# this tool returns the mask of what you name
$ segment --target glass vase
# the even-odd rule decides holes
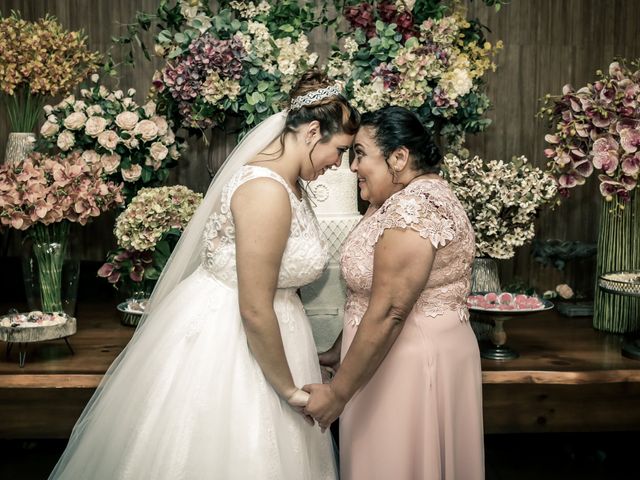
[[[495,259],[488,257],[476,257],[473,262],[471,292],[499,292],[501,288],[499,278],[498,265]]]
[[[13,132],[9,134],[7,141],[4,158],[6,163],[16,163],[23,160],[33,151],[36,138],[34,133],[28,132],[29,133]]]
[[[23,243],[22,266],[28,309],[46,312],[64,312],[71,316],[75,316],[79,273],[79,259],[70,238],[70,222],[62,221],[50,225],[36,224],[27,231],[27,237]]]
[[[604,292],[598,285],[598,278],[604,273],[616,271],[640,270],[640,196],[637,188],[631,192],[631,198],[624,209],[617,208],[603,199],[600,221],[597,252],[596,281],[594,304],[593,325],[596,329],[613,333],[626,333],[640,330],[640,299],[628,296],[617,295]]]

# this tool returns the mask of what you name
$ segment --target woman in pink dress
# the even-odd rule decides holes
[[[343,333],[332,349],[321,356],[322,364],[331,365],[342,359],[336,375],[329,384],[305,386],[311,394],[306,410],[324,429],[340,415],[340,459],[342,480],[475,480],[484,478],[481,372],[478,346],[470,324],[465,300],[470,288],[471,267],[474,256],[474,233],[464,210],[447,183],[439,175],[440,155],[429,134],[415,115],[401,107],[388,107],[364,116],[354,144],[355,158],[350,168],[357,173],[362,198],[371,204],[363,219],[344,243],[341,266],[348,289]]]

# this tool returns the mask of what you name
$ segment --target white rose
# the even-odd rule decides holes
[[[123,98],[124,96],[124,94],[122,90],[118,90],[114,92],[114,94],[115,98],[119,100]]]
[[[60,134],[57,141],[57,146],[63,151],[68,151],[75,143],[75,139],[73,134],[70,130],[66,130]]]
[[[47,116],[51,115],[53,111],[53,107],[50,105],[45,105],[43,108],[46,116]]]
[[[113,151],[116,147],[119,142],[120,138],[118,137],[117,133],[111,130],[106,130],[98,135],[98,143],[108,150]]]
[[[97,83],[99,79],[99,75],[98,74],[95,74],[91,75],[91,80],[93,83]]]
[[[134,103],[132,99],[128,97],[122,101],[122,105],[126,108],[130,107]]]
[[[73,112],[63,121],[64,125],[67,129],[74,130],[78,130],[84,126],[87,119],[86,115],[82,112]]]
[[[110,94],[108,90],[105,86],[101,85],[99,88],[99,95],[103,98],[107,98]]]
[[[90,98],[92,95],[91,91],[87,89],[81,89],[80,92],[81,96],[86,98]]]
[[[158,128],[154,122],[150,120],[142,120],[135,126],[134,134],[140,134],[143,140],[147,141],[152,140],[157,136],[158,132]]]
[[[143,108],[144,111],[147,116],[151,117],[155,115],[156,109],[156,104],[154,101],[150,101],[144,105]]]
[[[45,121],[41,128],[40,132],[43,137],[50,137],[57,133],[59,129],[59,126],[55,123],[49,121]]]
[[[122,169],[121,172],[124,180],[130,182],[134,182],[140,178],[142,170],[142,167],[139,165],[133,165],[128,169]]]
[[[74,107],[74,111],[79,112],[85,109],[86,107],[85,101],[79,100],[75,102]]]
[[[125,111],[116,116],[115,123],[120,127],[125,130],[133,130],[137,123],[139,119],[138,115],[135,112]]]
[[[175,135],[173,131],[172,130],[168,130],[167,134],[162,138],[162,142],[166,145],[170,145],[174,143],[175,143]]]
[[[164,117],[157,116],[153,116],[151,119],[156,125],[158,128],[158,136],[162,136],[166,134],[168,129],[168,124]]]
[[[170,147],[169,148],[169,155],[172,159],[176,160],[180,157],[180,153],[178,149],[175,144]]]
[[[120,164],[121,157],[116,153],[108,155],[101,155],[101,163],[103,167],[105,173],[110,174],[115,172],[118,168]]]
[[[91,116],[87,121],[85,127],[85,132],[89,135],[94,137],[98,135],[103,132],[106,127],[107,122],[104,118],[96,116]]]
[[[167,147],[160,142],[154,142],[150,148],[150,154],[153,159],[157,161],[160,161],[166,158],[168,151]]]
[[[96,152],[93,150],[88,150],[83,152],[81,156],[84,161],[89,164],[93,164],[99,162],[100,160],[100,155]]]
[[[87,107],[86,113],[89,117],[97,115],[101,115],[103,112],[102,108],[98,105],[93,105],[88,108]]]
[[[75,101],[75,97],[74,95],[70,95],[64,99],[61,103],[62,106],[73,106],[73,105]]]
[[[133,97],[135,95],[136,91],[134,88],[130,88],[130,90],[129,88],[127,94],[129,97]]]
[[[124,144],[130,149],[135,149],[139,147],[139,140],[133,136],[132,135],[129,139],[125,140],[124,139]]]
[[[49,115],[46,120],[52,123],[58,123],[58,118],[54,115]]]
[[[145,165],[150,166],[155,170],[157,170],[159,169],[161,165],[161,161],[154,160],[153,158],[149,157],[147,157],[145,161]]]

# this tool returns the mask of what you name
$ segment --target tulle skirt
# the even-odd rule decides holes
[[[300,480],[335,479],[337,475],[330,436],[309,425],[280,398],[268,383],[249,349],[239,312],[237,290],[223,284],[200,267],[172,291],[139,328],[128,346],[113,364],[74,428],[67,448],[50,477],[54,479],[168,479],[257,479]],[[296,385],[322,382],[311,330],[300,301],[293,289],[278,289],[274,302],[288,362]]]

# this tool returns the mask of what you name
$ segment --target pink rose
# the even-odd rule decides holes
[[[158,136],[162,136],[166,134],[168,130],[168,124],[164,117],[157,116],[153,116],[151,119],[156,125],[158,129]]]
[[[114,153],[109,155],[102,155],[101,159],[101,163],[103,167],[105,173],[110,174],[115,172],[119,168],[121,158],[119,154]]]
[[[50,137],[54,135],[54,134],[58,132],[59,128],[58,124],[47,121],[45,121],[41,128],[40,132],[43,137]]]
[[[72,132],[68,130],[66,130],[60,134],[57,141],[57,146],[63,151],[68,151],[75,143],[75,138]]]
[[[561,298],[565,299],[569,299],[573,297],[574,293],[570,286],[566,284],[561,284],[557,286],[556,287],[556,291]]]
[[[140,178],[142,170],[142,166],[135,164],[137,165],[133,165],[128,169],[122,169],[121,172],[124,180],[130,182],[134,182]]]
[[[120,127],[125,130],[133,130],[138,122],[139,118],[135,112],[126,111],[121,113],[116,116],[115,123]]]
[[[103,132],[98,135],[98,143],[108,150],[113,151],[119,143],[120,139],[116,133],[112,130],[108,130]]]
[[[99,163],[100,159],[100,155],[96,152],[93,150],[88,150],[83,152],[81,156],[84,161],[89,164]]]
[[[141,135],[142,139],[146,141],[153,140],[158,134],[158,127],[153,121],[149,120],[141,120],[136,126],[134,130],[134,134]]]
[[[72,112],[64,121],[64,125],[67,129],[74,130],[78,130],[84,126],[87,119],[86,115],[82,112]]]
[[[153,159],[157,161],[163,160],[168,155],[168,150],[166,146],[160,142],[154,142],[151,146],[150,150],[150,154]]]
[[[96,116],[91,116],[87,121],[85,127],[85,131],[88,135],[93,137],[97,136],[105,130],[107,122],[104,118]]]

